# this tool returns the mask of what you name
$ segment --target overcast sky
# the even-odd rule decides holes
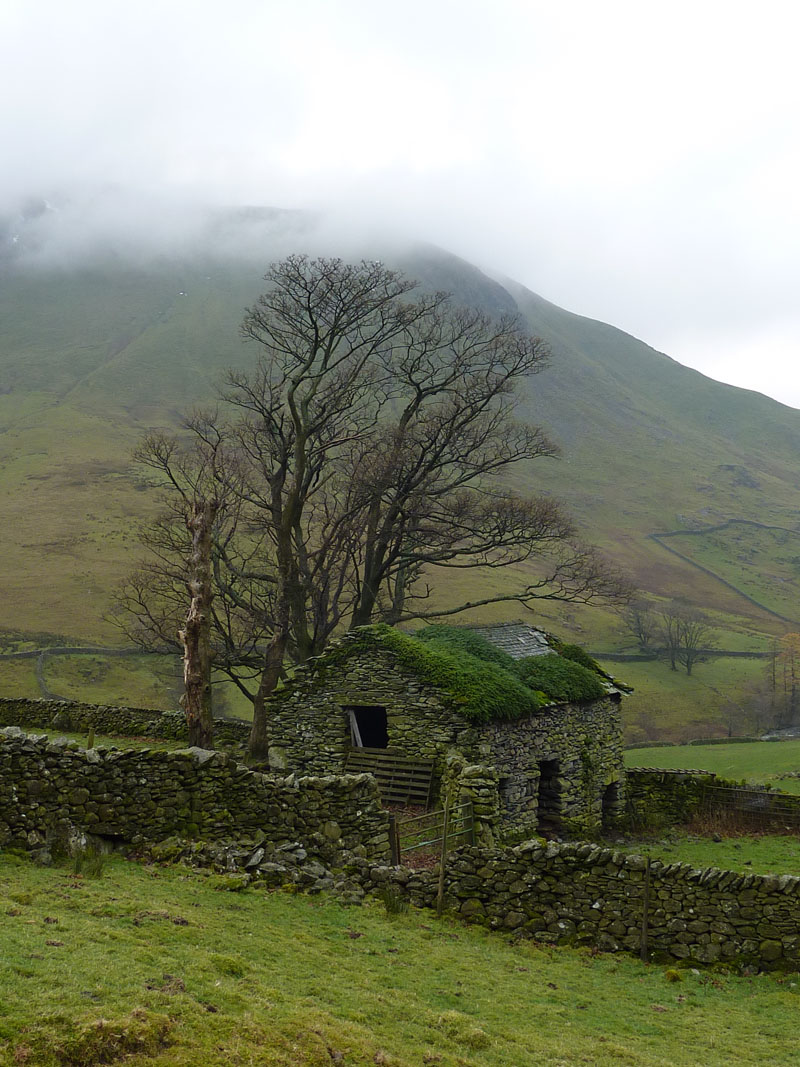
[[[765,393],[800,407],[800,77],[797,57],[800,9],[788,0],[673,0],[668,4],[615,0],[403,0],[191,0],[0,0],[0,68],[2,72],[0,200],[106,182],[196,200],[323,209],[360,228],[380,227],[439,243],[485,267],[511,276],[565,308],[612,323],[713,377]]]

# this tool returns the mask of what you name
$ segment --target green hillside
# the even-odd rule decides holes
[[[243,310],[261,290],[261,273],[275,253],[267,240],[261,257],[237,258],[212,252],[128,263],[114,257],[72,267],[27,267],[8,259],[0,268],[0,433],[3,576],[0,631],[61,634],[74,641],[119,642],[117,632],[106,618],[111,589],[136,556],[136,524],[148,515],[153,501],[130,469],[130,450],[141,433],[154,426],[175,426],[187,408],[210,401],[225,367],[245,364],[254,357],[237,333]],[[532,379],[520,414],[546,426],[562,447],[562,458],[519,467],[514,477],[517,488],[549,491],[567,501],[586,535],[627,568],[640,587],[657,598],[683,596],[713,612],[721,648],[765,648],[770,638],[800,626],[796,592],[800,554],[800,414],[758,394],[713,382],[615,328],[560,309],[513,282],[492,280],[471,265],[436,249],[420,248],[402,257],[401,266],[428,287],[451,289],[457,299],[496,312],[515,310],[552,346],[552,366]],[[538,617],[543,624],[601,654],[636,650],[613,613],[547,603]],[[482,594],[473,575],[446,576],[454,591]],[[682,697],[671,686],[668,696],[671,720]],[[484,611],[486,621],[509,616],[507,608]],[[499,588],[508,577],[494,572],[485,585]],[[749,668],[754,679],[764,666],[754,660]],[[686,686],[685,695],[697,713],[697,699]],[[627,705],[637,714],[637,695]]]

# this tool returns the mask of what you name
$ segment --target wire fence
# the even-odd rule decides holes
[[[703,787],[701,807],[705,814],[716,815],[722,813],[735,816],[743,821],[766,827],[783,826],[796,831],[800,830],[800,796],[742,787],[720,786],[709,784]]]

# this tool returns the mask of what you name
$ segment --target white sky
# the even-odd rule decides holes
[[[0,0],[0,145],[0,200],[103,182],[217,202],[325,209],[355,228],[386,228],[443,245],[482,266],[510,275],[565,308],[612,323],[710,375],[800,407],[800,7],[789,0],[680,0],[658,5],[641,0],[403,0],[136,0]]]

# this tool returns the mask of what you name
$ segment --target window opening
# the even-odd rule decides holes
[[[388,736],[388,728],[386,707],[381,706],[349,706],[345,709],[348,713],[350,723],[352,743],[354,747],[375,748],[387,748],[389,743]]]

